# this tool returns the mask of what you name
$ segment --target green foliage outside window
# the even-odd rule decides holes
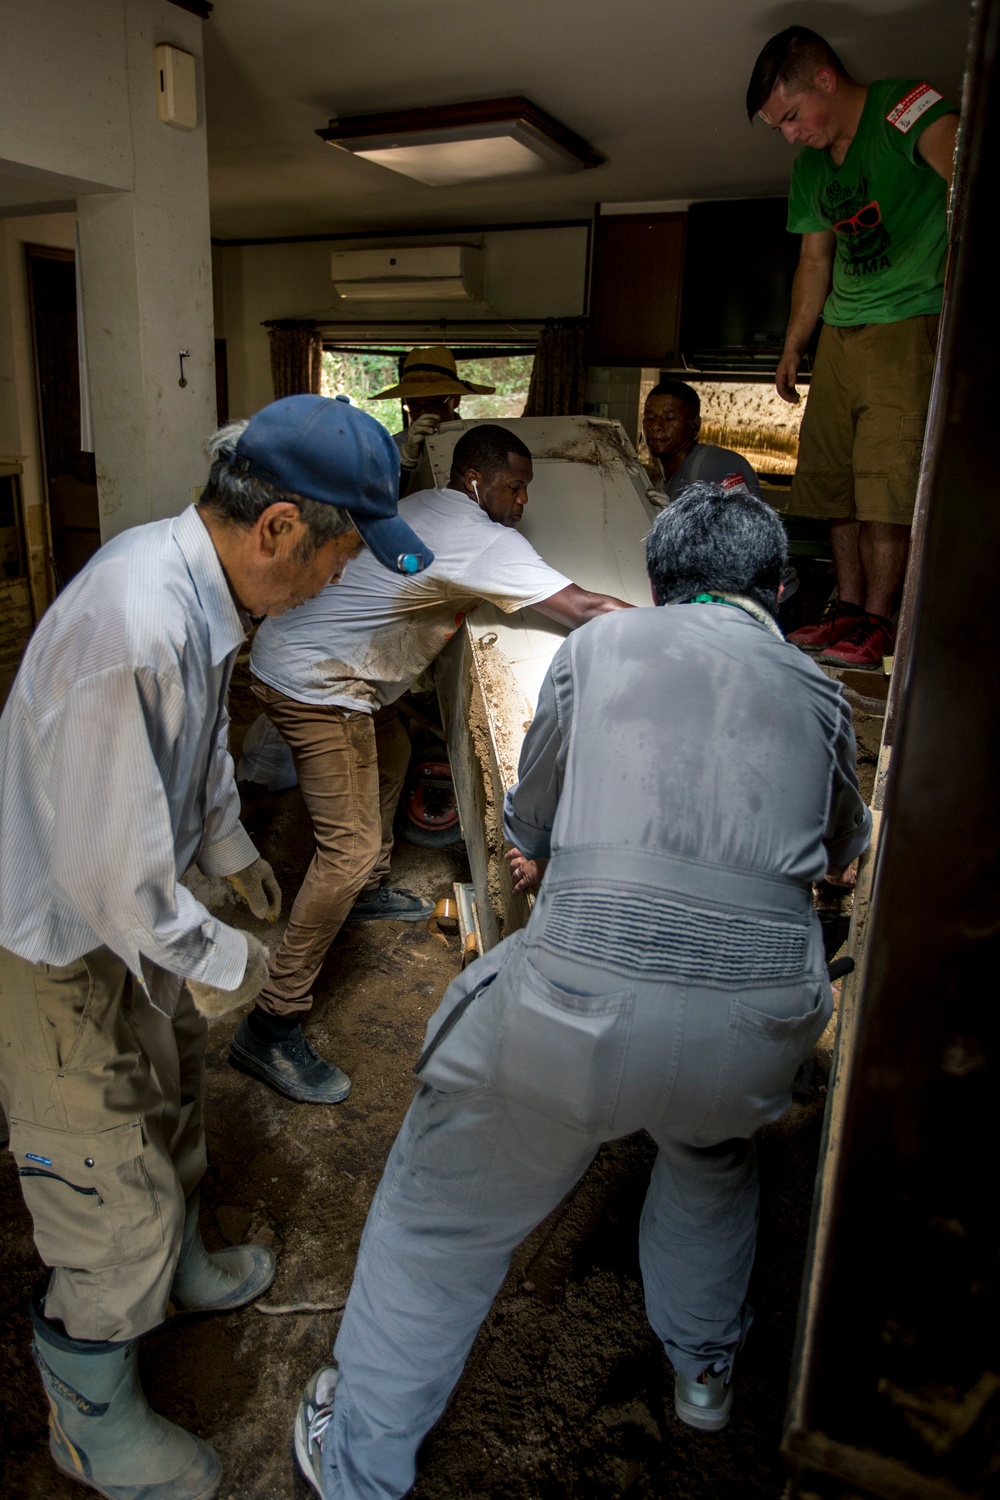
[[[398,379],[398,357],[396,353],[337,352],[325,350],[323,354],[322,395],[346,394],[357,405],[380,421],[393,433],[402,427],[402,413],[398,400],[371,401],[372,394],[396,384]],[[533,354],[518,353],[457,361],[459,376],[474,383],[497,386],[494,395],[463,395],[459,415],[465,418],[477,420],[521,416],[525,404],[534,358]]]

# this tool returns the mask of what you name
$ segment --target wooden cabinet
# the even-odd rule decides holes
[[[591,339],[589,363],[602,365],[661,366],[675,363],[679,350],[680,305],[686,214],[660,213],[599,216],[596,221],[591,306]]]

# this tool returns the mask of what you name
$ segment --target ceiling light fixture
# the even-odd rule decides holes
[[[549,172],[573,172],[602,165],[604,159],[587,142],[525,98],[515,97],[471,103],[331,119],[329,128],[316,132],[325,142],[433,187],[493,178]]]

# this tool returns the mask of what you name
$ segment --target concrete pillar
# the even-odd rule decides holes
[[[181,511],[207,476],[204,440],[215,426],[214,345],[201,20],[163,0],[37,0],[9,11],[0,58],[0,173],[8,206],[75,196],[79,223],[82,293],[103,539],[135,524]],[[200,116],[195,130],[181,130],[157,119],[155,47],[163,42],[194,54],[197,60]],[[187,349],[186,386],[180,387],[179,351]]]
[[[214,343],[206,146],[201,68],[201,22],[159,0],[132,0],[125,8],[125,62],[128,78],[128,122],[133,154],[133,188],[124,194],[89,194],[78,199],[82,285],[102,531],[104,540],[129,526],[179,512],[206,477],[205,439],[215,427]],[[154,48],[165,40],[199,56],[199,124],[195,131],[180,130],[157,119],[154,83]],[[184,364],[185,387],[180,387],[179,350],[191,354]]]

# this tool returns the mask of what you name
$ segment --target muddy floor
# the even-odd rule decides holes
[[[778,1453],[833,1035],[828,1031],[786,1117],[759,1135],[763,1217],[751,1296],[757,1318],[739,1367],[733,1421],[722,1435],[697,1435],[672,1414],[670,1372],[644,1318],[635,1233],[654,1149],[643,1134],[605,1148],[571,1197],[521,1247],[446,1414],[425,1444],[416,1495],[421,1500],[619,1500],[724,1500],[781,1495],[785,1473]],[[310,1039],[353,1077],[353,1092],[343,1104],[327,1109],[293,1104],[226,1065],[231,1021],[212,1026],[207,1068],[207,1130],[211,1162],[203,1188],[202,1230],[210,1249],[250,1239],[271,1246],[278,1257],[278,1278],[261,1306],[148,1337],[142,1355],[145,1387],[153,1407],[212,1441],[225,1462],[222,1496],[235,1500],[303,1500],[312,1493],[297,1473],[289,1437],[302,1384],[330,1352],[365,1216],[393,1137],[413,1091],[412,1072],[426,1021],[459,964],[458,939],[444,947],[420,925],[377,923],[346,927],[323,969]],[[0,1160],[0,1338],[4,1375],[0,1391],[0,1493],[15,1500],[71,1500],[83,1491],[52,1469],[47,1457],[46,1413],[29,1352],[28,1297],[41,1272],[10,1156]],[[250,818],[251,832],[280,875],[288,905],[311,853],[308,821],[297,791],[265,798]],[[432,898],[449,893],[452,880],[468,877],[461,856],[398,846],[393,880]],[[208,895],[221,914],[273,941],[275,932],[230,902],[221,881]],[[861,774],[870,787],[880,724],[859,722]],[[330,1311],[274,1311],[304,1303],[330,1305]]]

